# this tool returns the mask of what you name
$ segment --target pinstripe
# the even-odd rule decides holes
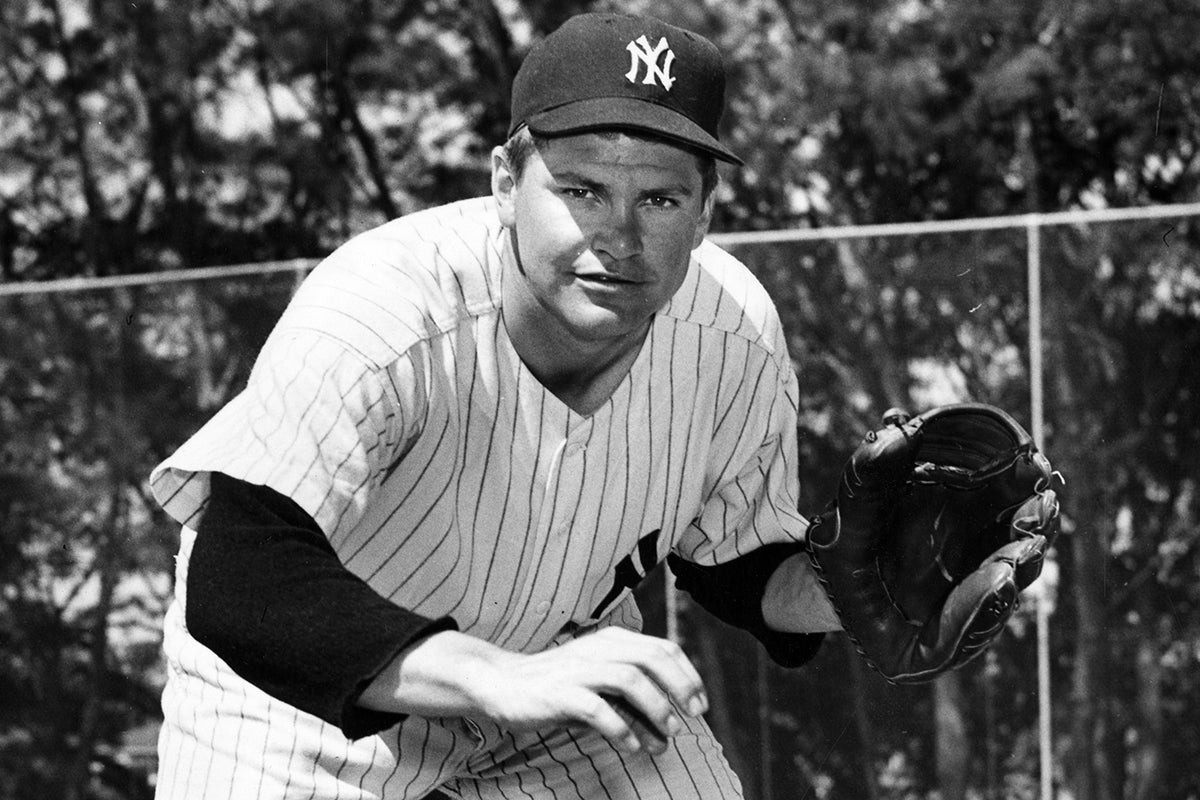
[[[152,490],[171,515],[188,525],[204,511],[210,469],[274,487],[311,512],[346,566],[387,598],[428,616],[453,615],[463,631],[515,649],[540,650],[594,626],[592,611],[617,587],[600,623],[638,628],[641,615],[616,571],[624,559],[638,574],[671,550],[702,563],[723,562],[764,542],[792,539],[804,529],[794,503],[794,425],[799,399],[778,320],[760,285],[729,255],[703,244],[681,289],[656,318],[627,376],[595,414],[581,417],[544,389],[521,362],[507,335],[499,306],[499,280],[512,250],[489,202],[471,201],[393,221],[348,243],[312,272],[263,348],[246,390],[151,475]],[[506,758],[475,756],[478,746],[449,722],[409,718],[399,727],[351,745],[337,729],[253,690],[186,633],[180,597],[169,625],[170,695],[164,695],[163,796],[191,800],[221,791],[221,779],[252,793],[311,791],[314,798],[402,800],[447,777],[454,792],[490,800],[570,798],[588,793],[592,778],[610,800],[660,796],[658,768],[668,797],[739,798],[732,776],[703,726],[665,760],[633,769],[595,734],[490,740],[489,747],[509,748]],[[688,779],[676,773],[688,759],[698,771]],[[231,776],[213,774],[223,763],[233,763]],[[180,547],[183,575],[189,549]]]
[[[647,404],[648,408],[647,423],[648,441],[652,442],[656,441],[655,431],[659,426],[655,423],[661,421],[660,415],[655,413],[656,405],[658,401],[658,393],[652,390],[648,393]],[[657,377],[660,373],[659,361],[656,357],[657,333],[656,326],[651,331],[647,345],[651,357],[649,373]],[[665,506],[671,478],[672,454],[670,438],[667,439],[665,451],[666,456],[665,479],[661,488],[664,507]],[[674,388],[670,370],[669,358],[666,367],[667,386]],[[670,402],[670,394],[668,394],[668,405]],[[671,419],[668,411],[667,421]]]
[[[342,557],[347,561],[355,558],[367,547],[373,544],[378,536],[385,535],[388,529],[387,524],[391,522],[405,505],[408,498],[418,491],[420,487],[417,483],[406,494],[401,497],[389,514],[377,528],[363,539],[362,544],[352,549],[347,549]],[[450,423],[448,419],[437,433],[437,441],[436,446],[440,447],[442,442],[446,440],[450,431]],[[397,544],[397,548],[403,546],[403,542]]]
[[[416,768],[412,770],[410,777],[400,794],[401,798],[409,796],[409,791],[418,778],[425,772],[425,765],[428,754],[429,738],[424,738],[421,744],[420,756]]]
[[[454,279],[458,289],[460,298],[465,306],[466,300],[466,294],[464,290],[457,270],[448,270]],[[435,241],[431,244],[436,258],[446,264],[452,264],[454,259],[447,259],[442,253],[440,244]],[[420,229],[417,229],[416,234],[419,239],[422,235]]]
[[[556,755],[554,750],[547,741],[545,735],[538,733],[537,738],[540,747],[544,752],[547,758],[559,767],[559,768],[575,790],[576,795],[583,796],[583,794],[578,783],[572,775],[572,771],[567,768],[567,764]],[[558,797],[557,792],[551,787],[551,793],[556,798]]]
[[[309,782],[311,787],[306,800],[316,800],[317,793],[319,788],[318,773],[318,761],[314,758],[311,763],[309,771]]]
[[[505,607],[502,617],[508,621],[508,626],[497,629],[495,641],[502,643],[506,642],[511,632],[507,627],[514,626],[518,623],[511,611],[513,600],[518,594],[511,595]],[[547,403],[544,396],[539,398],[539,405],[538,412],[540,421],[544,424]],[[528,489],[528,496],[526,502],[527,507],[533,508],[535,485],[531,483]],[[534,463],[532,473],[539,474],[539,468],[541,461],[541,450],[539,449]],[[526,374],[524,370],[520,370],[517,375],[518,397],[520,396],[521,379]],[[519,571],[513,586],[524,586],[523,575]],[[521,551],[519,563],[524,565],[528,543]]]
[[[612,744],[605,740],[599,741],[599,747],[611,753],[621,768],[621,775],[614,776],[612,772],[599,772],[601,784],[606,796],[612,800],[616,800],[609,787],[605,783],[605,779],[609,782],[623,777],[626,785],[633,791],[637,800],[641,800],[642,796],[638,782],[631,773],[629,765]],[[576,739],[577,746],[584,753],[583,749]]]
[[[312,351],[308,351],[301,357],[300,366],[293,374],[284,381],[277,397],[281,400],[285,400],[294,396],[294,392],[290,391],[293,385],[297,383],[307,368]],[[259,444],[264,445],[271,443],[277,433],[284,428],[287,419],[285,414],[279,414],[274,419],[274,427],[268,432],[255,431]],[[303,432],[299,427],[292,432],[292,439],[287,443],[280,442],[281,452],[288,453],[292,451]],[[308,404],[302,408],[299,415],[301,419],[316,405],[315,398],[310,398]],[[331,371],[335,368],[336,364],[329,364],[325,368],[318,383],[323,383]],[[263,403],[263,412],[259,419],[268,419],[267,403]],[[267,454],[264,447],[263,460],[265,461]]]
[[[697,741],[711,780],[711,785],[719,786],[723,780],[732,789],[732,772],[722,758],[714,763],[712,756],[715,752],[715,742],[713,747],[706,747]],[[704,788],[696,782],[693,769],[689,768],[685,772],[695,791],[698,800],[702,800],[705,796]],[[683,752],[678,741],[673,739],[670,746],[678,753],[680,761],[686,763],[691,767],[694,765],[694,760],[689,760]],[[740,792],[735,791],[727,795],[733,797],[740,796]],[[727,794],[722,787],[722,795]]]
[[[476,403],[476,390],[480,377],[478,363],[472,359],[471,370],[467,392],[465,429],[467,433],[462,438],[460,459],[465,462],[470,456],[468,443],[472,438],[472,431],[476,428],[478,419],[484,414],[484,410]],[[462,583],[462,592],[452,606],[451,615],[456,612],[473,583],[473,579],[477,557],[477,548],[483,545],[482,537],[472,536],[470,542],[471,556],[468,562],[467,580]],[[493,439],[498,426],[492,424],[482,455],[484,466],[480,471],[479,485],[477,495],[482,493],[483,477],[488,471],[488,465],[491,460]],[[467,474],[464,470],[458,472],[455,489],[456,503],[464,493],[464,483],[467,479]],[[471,523],[472,532],[478,525],[481,506],[477,503]]]
[[[293,765],[295,761],[296,749],[298,738],[296,734],[296,722],[298,715],[294,708],[284,713],[289,713],[291,720],[290,730],[291,736],[291,744],[289,749],[285,771],[286,778],[284,784],[284,796],[289,795],[292,783]]]
[[[677,442],[681,452],[678,461],[685,464],[689,462],[689,449],[693,439],[693,427],[696,421],[694,415],[687,415],[684,436],[672,437],[672,445]],[[684,482],[683,474],[678,474],[676,478],[676,488],[674,500],[667,506],[677,508],[683,504]],[[677,355],[670,358],[669,366],[672,386],[676,383],[675,373],[677,369],[682,369],[687,365],[679,363],[682,359]],[[671,352],[681,354],[681,348],[677,349],[676,341],[681,323],[675,321],[671,328]],[[675,405],[676,391],[669,394],[671,400],[670,413],[670,418],[675,419]],[[697,349],[695,354],[690,357],[698,365],[700,357],[700,336],[696,335]],[[689,394],[694,394],[694,390],[685,390]]]
[[[389,566],[390,560],[391,562],[415,533],[409,533],[406,537],[397,542],[385,558],[379,560],[373,570],[364,576],[369,581],[376,578]],[[431,515],[436,503],[442,499],[450,489],[450,482],[444,482],[434,497],[434,502],[429,504],[420,517],[416,518],[415,522],[420,525]],[[440,547],[445,538],[445,531],[441,531],[442,536],[435,538],[435,547]],[[411,578],[413,574],[402,576],[402,584]],[[425,563],[433,552],[429,552],[421,564]],[[381,531],[376,536],[382,535]]]
[[[343,293],[353,298],[356,303],[377,309],[380,315],[386,316],[388,324],[399,326],[407,330],[414,341],[427,338],[428,332],[413,327],[408,321],[404,315],[400,314],[393,308],[378,301],[373,294],[365,292],[355,292],[345,286],[331,286],[329,290]],[[420,308],[416,301],[402,297],[393,298],[407,304],[413,311]],[[332,313],[346,314],[335,307],[325,306],[326,311]],[[368,278],[364,278],[363,282],[368,285],[382,286]],[[402,352],[388,346],[388,351],[398,355]],[[381,343],[387,341],[380,338]]]
[[[602,520],[599,515],[595,515],[595,524],[588,539],[592,544],[586,551],[587,558],[583,574],[591,574],[593,567],[593,561],[598,549],[598,544],[604,540],[600,535],[601,531]],[[573,619],[579,617],[581,612],[587,613],[588,609],[583,608],[584,597],[580,595],[572,606],[571,615]],[[600,482],[600,486],[607,486],[609,479],[609,471],[611,463],[610,459],[605,459],[602,464],[603,473]],[[606,452],[612,453],[611,442],[614,426],[610,425],[608,429]],[[610,550],[607,558],[612,559],[612,554]],[[581,481],[581,486],[585,482]],[[618,525],[618,530],[622,526]]]
[[[737,393],[732,393],[728,399],[728,403],[716,421],[715,430],[719,431],[726,428],[726,421],[734,406],[738,399]],[[730,333],[723,333],[724,345],[722,349],[723,366],[724,362],[725,353],[731,349],[730,344]],[[748,371],[749,367],[749,357],[741,359],[742,370],[738,385],[741,385],[740,381],[744,378]],[[720,396],[719,393],[713,398],[719,402]],[[749,346],[747,343],[746,347],[748,350]]]
[[[230,786],[235,786],[237,782],[237,776],[242,764],[240,748],[243,737],[246,731],[245,718],[245,708],[244,699],[237,702],[237,714],[241,724],[234,726],[235,730],[232,751],[233,766],[228,778]],[[223,677],[219,673],[216,680],[222,696],[222,702],[231,693],[224,684]]]
[[[174,758],[163,758],[161,763],[170,767],[173,772],[173,792],[177,794],[181,778],[185,787],[190,784],[190,777],[195,761],[195,747],[191,739],[184,735],[182,731],[177,731],[175,725],[168,723],[163,725],[163,735],[176,738],[178,742]],[[193,707],[191,715],[191,724],[190,729],[195,731],[198,713]],[[183,756],[186,748],[187,755],[186,771],[181,767],[184,765]],[[204,687],[200,686],[199,690],[201,702],[203,701]],[[164,713],[166,719],[175,719],[171,715]]]
[[[494,302],[498,297],[498,293],[492,284],[490,271],[487,264],[486,258],[475,257],[475,262],[483,279],[488,299]],[[463,238],[458,226],[451,226],[447,230],[450,235],[457,239],[463,247],[463,252],[472,253],[471,245]]]
[[[359,797],[365,794],[365,784],[368,773],[368,769],[361,769],[358,776],[356,787],[358,791],[351,797]],[[379,751],[381,746],[379,739],[372,739],[372,756],[369,763],[375,763]]]
[[[658,759],[652,759],[651,763],[654,773],[657,778],[665,796],[671,796],[671,789],[664,775]],[[689,782],[695,787],[694,779],[690,770],[685,770],[684,774]],[[682,787],[682,783],[674,787],[677,793]]]
[[[566,565],[570,563],[570,540],[562,545],[563,549],[563,568],[556,571],[554,579],[554,588],[550,595],[558,598],[563,576],[568,572]],[[558,518],[558,502],[564,499],[557,488],[562,482],[563,473],[561,469],[556,474],[556,489],[553,493],[554,499],[551,505],[549,517],[552,521]],[[585,462],[583,474],[580,476],[578,489],[572,502],[567,505],[571,508],[577,508],[582,495],[587,476],[587,466]],[[549,547],[544,547],[539,554],[539,559],[534,569],[535,574],[541,572],[540,567]],[[524,617],[534,593],[530,591],[526,597],[525,607],[517,614],[518,619]],[[565,526],[553,526],[548,535],[557,541],[556,533]],[[525,650],[531,645],[532,635],[516,649]],[[572,513],[570,525],[573,530],[575,513]],[[566,442],[564,438],[564,443],[560,452],[565,455]],[[589,552],[592,546],[592,542],[587,542]],[[568,529],[568,539],[572,531]],[[578,540],[583,537],[574,537]]]
[[[436,585],[432,586],[424,595],[416,596],[416,605],[422,605],[427,601],[452,578],[452,573],[446,572]],[[431,553],[429,557],[432,558],[440,549],[442,544],[460,544],[459,538],[448,534],[439,545],[438,549]],[[403,590],[408,582],[407,580],[398,586],[393,594],[400,594]],[[429,559],[425,559],[416,566],[419,571],[426,563]],[[457,551],[461,554],[461,545]]]
[[[176,730],[176,724],[169,722],[163,725],[157,750],[160,763],[172,766],[173,772],[160,776],[164,778],[172,778],[177,781],[181,772],[180,767],[184,747],[188,740]],[[186,713],[182,708],[182,699],[177,693],[173,694],[168,690],[163,697],[164,719],[175,720],[176,716]],[[180,670],[173,661],[168,661],[168,673],[177,676]],[[191,713],[193,729],[197,712],[193,707]]]
[[[196,742],[193,746],[188,763],[188,771],[184,786],[185,790],[193,785],[192,776],[198,761],[202,756],[206,757],[206,763],[211,765],[214,755],[211,750],[201,751],[198,745],[202,742],[211,745],[215,744],[215,732],[218,724],[217,720],[213,719],[213,728],[207,740],[201,739],[200,728],[200,716],[197,708],[193,715],[193,729],[196,733]],[[205,696],[211,693],[215,687],[210,683],[205,682],[200,685],[199,690],[202,694],[201,703],[209,702]],[[208,770],[204,769],[199,773],[205,780],[201,787],[200,796],[204,796],[207,780]],[[199,659],[194,657],[192,674],[202,674],[199,668]]]
[[[564,729],[563,734],[566,738],[574,747],[576,751],[586,762],[590,771],[595,778],[597,785],[601,788],[604,793],[605,799],[612,800],[612,795],[603,784],[603,773],[596,763],[594,757],[583,748],[578,739],[570,729]]]
[[[269,729],[263,733],[262,746],[257,759],[257,763],[264,764],[268,762],[269,745],[271,731]],[[258,770],[258,779],[255,787],[254,796],[261,797],[263,793],[262,790],[266,772],[265,768]],[[268,716],[270,715],[273,702],[271,698],[267,698],[266,703]]]
[[[520,777],[524,774],[528,774],[531,770],[540,779],[541,785],[545,791],[536,795],[531,794],[531,796],[544,798],[547,792],[549,795],[549,800],[558,800],[558,794],[548,781],[545,769],[532,761],[526,761],[523,769],[514,773],[517,777],[518,783],[523,785]]]
[[[351,766],[350,759],[346,758],[340,760],[337,767],[333,772],[332,781],[334,796],[331,800],[340,800],[341,796],[341,788],[346,770]]]
[[[489,559],[488,568],[485,573],[475,620],[479,621],[483,616],[483,610],[492,576],[495,572],[495,560],[500,549],[493,544],[491,558]],[[506,525],[510,498],[510,492],[503,492],[501,496],[501,511],[498,517],[497,525],[500,530],[504,530]],[[513,419],[506,429],[509,435],[509,452],[512,452],[513,441],[515,438],[516,420],[519,410],[518,404],[513,403]],[[480,518],[479,513],[484,506],[480,503],[473,518],[472,529],[476,527]],[[493,636],[499,631],[494,628],[487,631],[487,635]],[[480,496],[482,496],[482,487],[485,473],[480,476],[481,484]],[[500,326],[496,326],[496,333],[499,334]],[[519,373],[517,379],[519,381]]]
[[[317,440],[317,446],[321,447],[332,434],[336,431],[338,418],[331,420],[328,427]],[[335,481],[342,468],[347,465],[352,455],[352,451],[347,449],[341,460],[334,468],[330,474]],[[382,403],[382,397],[372,403],[364,412],[364,417],[360,420],[352,420],[351,424],[357,430],[363,421],[371,419],[371,412],[376,404]],[[320,450],[313,455],[304,474],[312,472],[318,465],[320,458]],[[357,387],[357,382],[341,395],[343,402]],[[320,501],[317,505],[319,509],[324,506],[332,493],[332,489]],[[299,478],[297,483],[293,488],[291,494],[295,494],[299,488]],[[345,406],[343,405],[339,414],[345,413]]]
[[[507,644],[512,642],[529,609],[529,604],[532,600],[534,581],[530,580],[526,583],[521,583],[524,600],[519,611],[513,615],[513,629],[503,640]],[[552,498],[548,516],[552,524],[551,530],[547,532],[547,537],[553,537],[559,528],[552,523],[557,517],[558,506],[560,499],[558,492],[554,490],[551,494]],[[532,566],[531,572],[536,575],[541,572],[541,568],[546,556],[547,546],[539,548],[536,561]],[[561,484],[562,473],[559,469],[555,475],[555,488]],[[563,450],[561,446],[556,460],[561,464]],[[530,644],[528,640],[518,649],[523,650]],[[560,579],[564,570],[560,570],[557,575]]]
[[[551,796],[564,800],[634,800],[638,798],[676,798],[680,800],[709,800],[714,797],[741,798],[735,779],[714,743],[706,725],[700,720],[684,719],[689,731],[674,740],[666,752],[658,756],[643,755],[630,759],[617,752],[612,744],[593,731],[561,729],[550,732],[503,736],[471,770],[471,775],[454,784],[461,792],[486,800],[502,800],[511,796],[505,787],[514,781],[525,796],[544,797],[530,792],[525,773],[537,775]]]
[[[192,777],[200,758],[204,757],[206,765],[211,765],[215,755],[212,749],[201,749],[199,745],[204,744],[211,746],[215,744],[215,734],[218,723],[217,719],[213,719],[213,728],[207,739],[202,738],[200,731],[200,718],[197,712],[195,722],[196,740],[193,747],[193,751],[189,760],[187,776],[184,787],[185,792],[194,785]],[[219,698],[220,693],[213,684],[205,682],[199,689],[202,693],[201,702],[211,702],[205,697],[215,691]],[[202,769],[199,774],[203,781],[200,786],[200,797],[204,797],[206,793],[209,769]],[[197,668],[194,670],[195,674],[200,674],[197,661]]]
[[[550,795],[550,800],[558,800],[558,794],[550,784],[547,779],[545,770],[540,766],[531,760],[526,760],[525,765],[526,769],[516,773],[518,780],[523,772],[528,772],[530,768],[535,772],[540,779],[542,786]]]
[[[523,778],[524,772],[518,772],[515,774],[517,785],[517,790],[521,792],[527,800],[536,800],[538,799],[525,788],[525,782]]]

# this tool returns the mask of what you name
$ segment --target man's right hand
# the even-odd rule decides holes
[[[427,716],[458,716],[490,719],[507,730],[516,732],[577,725],[590,726],[624,752],[663,752],[667,738],[683,729],[678,713],[698,716],[707,710],[707,699],[701,678],[683,651],[670,641],[610,626],[540,653],[518,654],[459,632],[435,633],[400,654],[361,695],[358,704],[371,709]]]

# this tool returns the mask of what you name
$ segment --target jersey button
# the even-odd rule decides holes
[[[537,605],[535,609],[535,613],[539,616],[545,616],[549,611],[551,607],[551,603],[548,601],[542,601]]]
[[[573,458],[580,455],[585,451],[585,445],[576,442],[568,444],[565,450],[565,456]]]

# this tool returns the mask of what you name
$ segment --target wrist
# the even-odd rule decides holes
[[[359,697],[358,704],[368,709],[424,716],[464,716],[480,712],[482,700],[479,685],[495,682],[488,676],[494,674],[497,662],[506,655],[506,651],[480,639],[455,631],[441,631],[433,634],[414,643],[400,652],[367,687]]]
[[[815,633],[841,630],[841,624],[805,553],[797,553],[784,560],[767,581],[762,600],[763,620],[771,630],[789,633]]]

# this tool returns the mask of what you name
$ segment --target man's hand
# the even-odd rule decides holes
[[[663,752],[668,738],[683,729],[677,714],[701,715],[708,709],[702,680],[680,647],[666,640],[611,626],[540,653],[517,654],[457,631],[434,634],[401,654],[360,697],[360,705],[373,709],[430,716],[484,717],[513,732],[579,725],[593,728],[624,752]]]

